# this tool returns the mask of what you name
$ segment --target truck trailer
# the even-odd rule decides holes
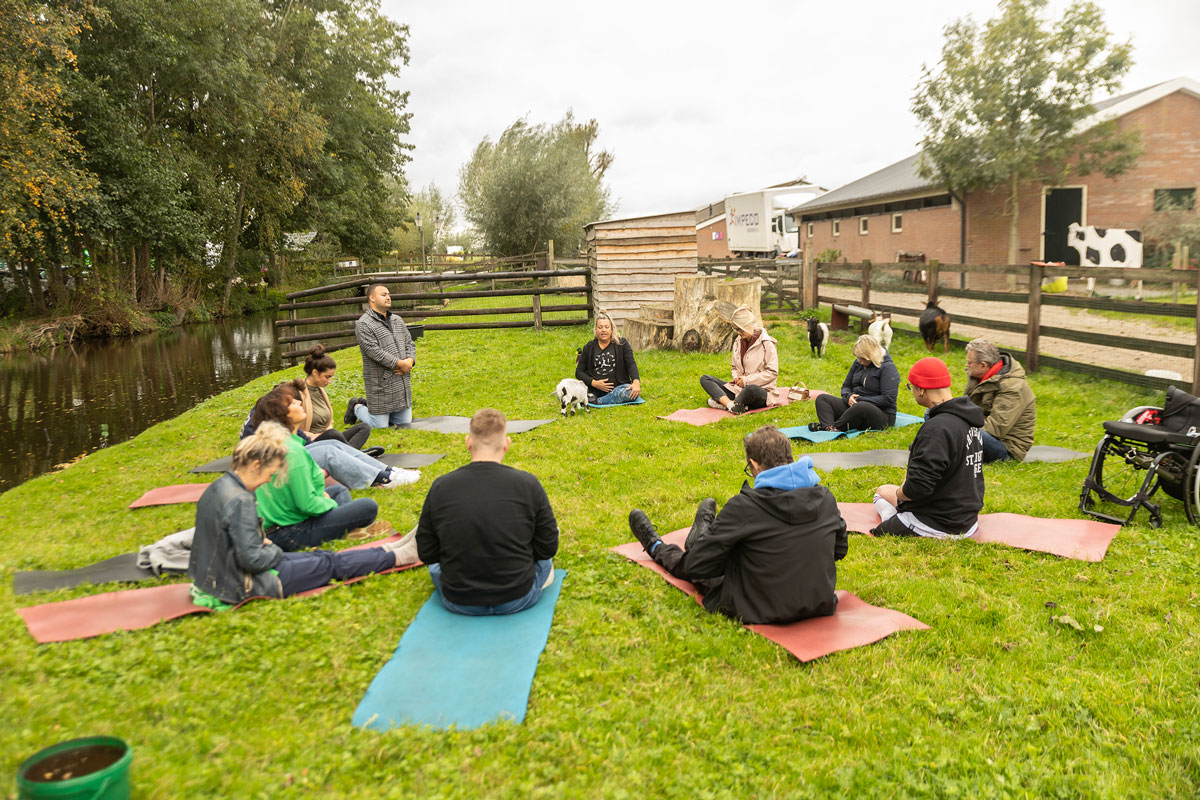
[[[726,226],[729,251],[735,256],[772,257],[791,252],[799,248],[798,227],[785,210],[825,193],[820,187],[808,185],[792,185],[730,195],[725,198]]]

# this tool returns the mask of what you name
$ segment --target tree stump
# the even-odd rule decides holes
[[[736,330],[726,321],[738,306],[745,305],[754,312],[756,325],[761,326],[760,304],[762,280],[757,278],[727,280],[721,277],[701,275],[689,275],[675,277],[674,316],[674,346],[681,351],[713,353],[728,350]]]
[[[670,349],[672,345],[674,329],[673,323],[669,321],[650,320],[641,318],[628,318],[620,326],[633,351]]]

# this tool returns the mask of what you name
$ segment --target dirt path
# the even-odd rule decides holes
[[[1115,319],[1083,309],[1043,306],[1042,324],[1049,326],[1113,335],[1172,342],[1195,346],[1195,331],[1173,325],[1170,318],[1157,319],[1132,316],[1128,318]],[[1042,335],[1039,346],[1039,353],[1083,363],[1143,373],[1150,369],[1171,369],[1190,381],[1193,368],[1191,359],[1050,338]],[[955,315],[1013,322],[1024,325],[1027,320],[1027,308],[1023,304],[945,297],[939,303],[952,317],[951,334],[957,338],[986,338],[1003,348],[1025,348],[1025,334],[987,329],[953,322]],[[923,307],[923,298],[914,294],[872,291],[870,299],[881,304],[910,308]],[[845,298],[847,303],[858,304],[862,297],[857,289],[839,286],[822,286],[821,294]],[[915,325],[915,317],[897,316],[899,322]]]

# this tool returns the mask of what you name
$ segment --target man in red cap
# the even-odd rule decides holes
[[[967,397],[953,397],[950,372],[944,362],[934,357],[926,357],[916,362],[909,371],[907,386],[918,404],[928,409],[925,420],[912,443],[903,486],[883,485],[876,489],[874,504],[883,521],[870,532],[876,535],[884,534],[941,538],[965,538],[975,533],[984,496],[982,427],[985,420],[982,410]]]

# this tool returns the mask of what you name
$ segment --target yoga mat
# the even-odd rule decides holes
[[[925,630],[929,626],[901,612],[871,605],[849,592],[837,589],[838,608],[832,616],[812,618],[784,625],[752,624],[743,626],[779,645],[804,663],[832,653],[874,643],[900,630]],[[700,602],[702,598],[693,584],[674,577],[652,559],[637,541],[612,548],[617,553],[657,573],[667,581]],[[665,541],[682,547],[689,529],[682,529],[661,537]]]
[[[1070,559],[1097,562],[1103,559],[1111,542],[1120,529],[1119,525],[1092,520],[1070,519],[1046,519],[1011,513],[980,514],[977,532],[969,539],[979,542],[997,543],[1034,552],[1042,552]],[[839,503],[838,508],[850,531],[866,533],[880,523],[880,517],[871,503]]]
[[[826,471],[872,466],[907,467],[908,451],[896,449],[875,449],[867,451],[815,453],[811,454],[814,468]],[[1027,454],[1025,462],[1044,462],[1055,463],[1087,458],[1089,454],[1065,448],[1050,446],[1033,446]]]
[[[190,583],[185,582],[168,585],[117,591],[18,609],[17,613],[23,618],[31,635],[39,643],[59,642],[93,637],[117,631],[145,629],[166,621],[197,613],[213,613],[210,609],[193,605],[190,594]],[[368,575],[320,587],[294,596],[304,597],[317,595],[337,586],[355,583],[372,576]],[[351,549],[379,546],[384,543],[399,540],[402,534],[359,545]],[[406,570],[421,564],[417,562],[374,574],[385,574]],[[237,607],[254,600],[263,598],[249,598]]]
[[[733,418],[742,417],[770,410],[776,410],[784,406],[773,405],[762,408],[748,411],[741,415],[735,415],[723,409],[715,409],[707,407],[692,409],[680,409],[668,415],[657,417],[665,420],[682,422],[696,426],[703,426],[717,422],[727,418]]]
[[[779,429],[790,439],[802,439],[816,443],[822,443],[842,438],[849,439],[854,438],[860,434],[875,431],[809,431],[807,424]],[[891,427],[897,428],[920,424],[924,421],[923,417],[897,412],[895,424]]]
[[[433,454],[385,453],[376,459],[389,466],[403,468],[418,468],[430,465],[443,458],[445,454]],[[232,456],[227,456],[196,467],[190,470],[191,473],[222,473],[229,470],[232,464]]]
[[[454,416],[431,416],[433,417],[416,418],[409,424],[397,426],[398,428],[431,431],[447,434],[464,434],[469,433],[470,417]],[[507,424],[507,434],[512,434],[525,432],[554,421],[553,419],[535,420],[516,420],[508,419]]]
[[[435,590],[402,636],[392,657],[374,678],[352,717],[353,726],[382,731],[407,724],[470,729],[501,720],[523,722],[539,658],[546,644],[565,572],[556,568],[553,581],[533,607],[512,615],[476,617],[454,614],[445,609]]]
[[[605,404],[589,404],[589,409],[601,409],[618,407],[622,406],[637,405],[645,403],[644,396],[640,395],[635,399],[621,403]]]
[[[66,570],[32,570],[15,572],[13,578],[13,591],[15,595],[69,588],[88,583],[99,584],[114,582],[134,583],[155,577],[153,570],[137,567],[138,552],[119,555],[81,568]],[[183,574],[170,570],[164,570],[164,574]]]
[[[210,486],[207,482],[199,484],[183,484],[156,488],[148,491],[128,506],[130,509],[153,506],[184,503],[194,503],[198,501],[205,490]]]

